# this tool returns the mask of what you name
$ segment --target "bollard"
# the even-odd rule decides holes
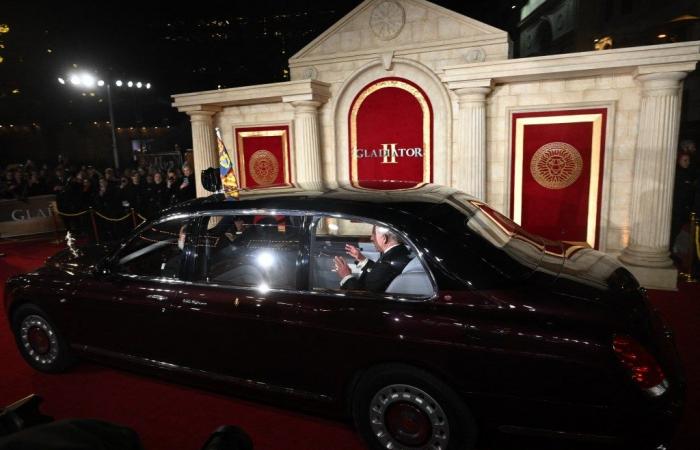
[[[55,208],[55,203],[52,202],[48,205],[50,205],[50,210],[52,218],[54,225],[54,230],[56,238],[55,243],[58,244],[62,241],[61,240],[59,236],[59,228],[57,218],[57,208]]]
[[[94,211],[92,207],[89,208],[93,231],[95,237],[95,241],[98,245],[100,242],[98,231],[96,223]]]

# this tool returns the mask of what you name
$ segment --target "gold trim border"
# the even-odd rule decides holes
[[[288,159],[288,130],[284,129],[249,131],[238,131],[238,128],[234,128],[237,143],[236,147],[238,159],[239,177],[241,184],[241,188],[248,189],[268,189],[274,187],[285,187],[283,186],[262,186],[248,187],[246,177],[246,163],[244,151],[244,138],[253,137],[269,137],[280,136],[282,141],[283,161],[284,182],[286,186],[291,186]]]
[[[588,215],[586,235],[586,242],[595,249],[595,239],[597,228],[598,197],[600,183],[601,151],[602,151],[601,142],[603,119],[603,113],[579,114],[555,116],[525,117],[516,119],[515,147],[513,180],[513,221],[521,225],[522,218],[522,196],[524,145],[524,126],[529,125],[539,125],[589,122],[593,124],[591,148],[591,162],[588,202]]]
[[[431,168],[431,140],[432,136],[431,131],[431,117],[430,108],[426,98],[420,90],[408,83],[398,80],[382,80],[364,89],[353,103],[350,118],[350,139],[351,161],[351,182],[354,187],[363,188],[359,186],[358,171],[358,163],[356,154],[357,142],[357,115],[362,104],[366,99],[370,95],[381,89],[388,88],[399,88],[411,94],[418,102],[423,113],[423,146],[424,150],[423,173],[423,178],[419,185],[409,189],[414,189],[425,184],[430,182]]]

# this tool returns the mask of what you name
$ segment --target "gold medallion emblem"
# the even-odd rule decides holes
[[[551,189],[563,189],[573,184],[580,176],[583,166],[583,161],[581,155],[577,149],[571,145],[563,142],[551,142],[540,147],[533,156],[530,165],[530,172],[537,183],[546,188]]]
[[[279,172],[279,163],[273,154],[269,150],[260,149],[253,153],[249,162],[249,171],[254,181],[259,185],[270,185],[274,183],[278,176]]]

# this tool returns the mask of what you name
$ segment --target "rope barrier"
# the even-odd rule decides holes
[[[132,216],[132,213],[130,212],[119,218],[113,218],[106,216],[102,214],[96,210],[94,210],[94,214],[108,221],[117,222],[124,220]],[[76,213],[69,213],[63,212],[54,207],[54,211],[59,215],[69,217],[75,217],[83,215],[90,212],[90,209],[86,210]],[[138,213],[135,214],[142,220],[146,222],[147,218]]]
[[[108,221],[114,222],[118,222],[126,219],[130,217],[132,213],[127,213],[127,214],[120,218],[111,218],[106,216],[95,210],[94,213],[98,216]]]
[[[67,213],[59,211],[57,208],[55,210],[58,215],[60,215],[68,217],[75,217],[80,216],[89,212],[89,210],[82,211],[77,213]]]

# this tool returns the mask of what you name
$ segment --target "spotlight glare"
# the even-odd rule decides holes
[[[128,87],[133,87],[133,83],[132,81],[128,81],[127,84]]]
[[[105,84],[104,80],[98,80],[97,83],[98,87],[99,85],[100,87],[105,85]]]
[[[65,80],[63,78],[59,77],[58,78],[58,82],[63,85],[65,85]]]
[[[117,80],[115,84],[116,84],[116,86],[120,87],[124,84],[123,83],[121,80]]]
[[[145,89],[149,89],[151,88],[151,84],[150,83],[146,83],[145,87],[147,88]]]
[[[136,87],[140,89],[142,87],[142,83],[140,81],[136,83]]]
[[[76,75],[71,75],[70,80],[70,82],[74,85],[80,85],[81,83],[81,78]]]
[[[80,78],[83,85],[89,88],[95,85],[95,79],[92,75],[85,73],[86,74],[82,74]]]

